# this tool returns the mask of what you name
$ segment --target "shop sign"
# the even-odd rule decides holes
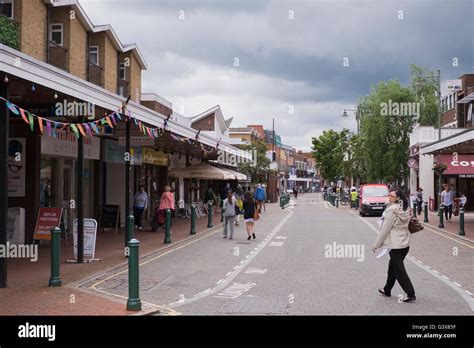
[[[458,176],[460,177],[458,178],[474,178],[474,174],[462,174]]]
[[[154,146],[155,142],[155,140],[154,139],[149,137],[150,136],[134,136],[130,137],[130,145],[133,146]],[[126,144],[126,138],[124,137],[119,137],[119,145],[121,146],[125,146]]]
[[[25,186],[26,164],[26,138],[10,138],[8,145],[8,157],[7,161],[8,181],[8,197],[25,197]]]
[[[417,160],[413,158],[410,158],[407,163],[408,167],[411,168],[416,168],[418,163],[417,164]]]
[[[119,146],[118,142],[110,140],[104,140],[105,161],[111,163],[116,163],[125,164],[125,154],[126,150],[125,146]],[[142,149],[139,147],[132,147],[130,152],[131,158],[131,165],[142,165],[143,161],[142,160]]]
[[[40,208],[39,210],[33,239],[40,240],[38,239],[49,240],[51,239],[50,229],[54,227],[59,227],[60,225],[62,213],[63,208]]]
[[[96,245],[97,227],[98,225],[96,220],[87,218],[83,220],[83,234],[84,238],[83,243],[84,261],[94,261]],[[78,245],[78,220],[77,217],[74,221],[73,237],[74,241],[74,256],[77,261],[78,251],[77,253]]]
[[[78,154],[78,138],[73,134],[69,134],[63,131],[57,131],[57,138],[46,136],[41,136],[41,154],[46,155],[61,157],[77,158]],[[96,137],[84,137],[83,139],[84,159],[100,160],[100,139]]]
[[[447,83],[448,92],[451,92],[449,93],[460,91],[462,88],[462,80],[460,79],[457,79],[453,80],[448,80]]]
[[[161,166],[168,166],[169,162],[168,155],[161,151],[157,151],[154,149],[144,147],[142,150],[143,150],[143,163],[151,164]]]
[[[474,154],[456,154],[455,156],[451,155],[442,155],[438,156],[437,162],[447,164],[448,168],[446,170],[443,174],[444,175],[470,174],[474,174]]]

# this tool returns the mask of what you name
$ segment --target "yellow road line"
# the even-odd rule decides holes
[[[139,266],[145,265],[146,264],[168,254],[203,239],[215,234],[220,231],[221,227],[218,228],[218,229],[199,238],[193,240],[187,243],[171,249],[147,261],[140,263]],[[88,288],[106,294],[124,299],[128,299],[126,297],[105,291],[97,288],[98,285],[120,275],[128,272],[128,268],[124,270],[109,276],[104,279],[96,282]],[[168,311],[172,314],[176,315],[180,314],[180,313],[170,308],[152,303],[141,301],[144,303],[158,307],[164,309]]]
[[[446,238],[452,240],[468,247],[474,249],[474,246],[469,245],[455,238],[451,237],[448,236],[444,233],[439,232],[433,229],[432,228],[434,227],[424,224],[426,229],[430,231]]]

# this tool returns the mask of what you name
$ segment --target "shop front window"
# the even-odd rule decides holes
[[[51,175],[52,169],[52,160],[47,158],[42,158],[41,161],[40,187],[40,207],[52,207],[52,198],[51,191],[52,179]]]

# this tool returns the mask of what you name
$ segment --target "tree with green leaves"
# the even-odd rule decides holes
[[[419,122],[421,126],[431,126],[438,127],[438,105],[437,90],[438,88],[436,71],[427,69],[413,64],[410,66],[411,74],[411,88],[415,97],[415,101],[420,104],[420,115]]]
[[[347,148],[350,134],[348,129],[344,129],[340,132],[337,132],[331,129],[332,130],[323,131],[323,134],[317,138],[313,137],[312,141],[313,147],[312,145],[313,156],[318,164],[322,176],[325,180],[332,181],[338,180],[343,174],[343,167],[344,153]]]
[[[252,153],[253,161],[239,163],[238,166],[239,171],[247,175],[251,176],[252,183],[264,182],[267,174],[270,170],[269,168],[271,160],[266,157],[267,149],[267,145],[263,140],[259,140],[250,143],[250,144],[242,146],[242,150]]]
[[[15,21],[10,18],[0,14],[0,43],[3,43],[13,48],[18,49],[19,47],[19,30],[18,25]]]

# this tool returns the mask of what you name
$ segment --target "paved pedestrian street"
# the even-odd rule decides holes
[[[255,225],[257,239],[248,241],[244,223],[236,227],[233,240],[223,238],[222,229],[150,255],[140,260],[140,297],[149,315],[410,315],[472,315],[474,308],[474,280],[469,270],[474,260],[473,244],[428,228],[412,236],[410,251],[405,264],[416,291],[417,299],[414,303],[403,303],[404,293],[397,283],[390,298],[380,296],[376,290],[385,284],[389,255],[377,258],[371,249],[376,236],[377,217],[359,217],[357,211],[342,207],[338,209],[323,201],[319,193],[301,195],[284,210],[276,204],[268,204],[260,220]],[[119,268],[79,282],[81,289],[125,302],[128,294],[128,273],[126,268]]]

